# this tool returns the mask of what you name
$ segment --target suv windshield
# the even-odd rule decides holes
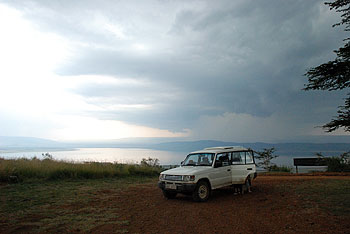
[[[214,158],[214,154],[212,153],[197,153],[195,154],[191,154],[187,156],[182,165],[185,166],[211,166]]]

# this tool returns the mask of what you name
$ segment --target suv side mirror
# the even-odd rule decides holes
[[[215,161],[214,168],[222,167],[222,162],[220,161]]]

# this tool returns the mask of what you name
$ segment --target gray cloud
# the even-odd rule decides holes
[[[124,77],[147,82],[137,86],[125,86],[98,84],[85,84],[71,91],[86,98],[87,102],[105,108],[104,110],[86,113],[102,119],[112,119],[175,131],[188,128],[199,129],[198,122],[205,124],[216,124],[220,116],[229,115],[231,121],[234,116],[247,114],[255,118],[283,118],[297,112],[292,121],[281,121],[280,125],[288,125],[278,136],[287,135],[289,130],[306,123],[310,129],[327,121],[335,112],[336,106],[341,103],[341,94],[305,93],[301,90],[306,79],[303,75],[307,69],[333,57],[332,51],[340,46],[345,35],[341,30],[330,27],[340,19],[338,15],[330,13],[320,0],[304,1],[278,1],[274,0],[254,1],[240,1],[117,1],[28,1],[23,5],[21,1],[12,1],[8,3],[23,11],[25,16],[34,22],[43,30],[59,34],[75,43],[74,56],[63,65],[57,69],[57,73],[64,76],[83,75],[106,75],[118,78]],[[120,105],[149,105],[151,108],[129,109],[120,107]],[[140,44],[150,48],[138,51],[131,47]],[[116,26],[112,30],[108,30],[108,25]],[[215,126],[210,131],[215,133]]]

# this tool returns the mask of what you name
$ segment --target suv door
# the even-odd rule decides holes
[[[253,152],[252,151],[248,151],[247,153],[246,151],[246,163],[247,167],[248,175],[250,175],[251,178],[254,178],[254,174],[256,173],[256,168],[254,158]]]
[[[249,174],[250,170],[248,170],[249,165],[246,165],[246,152],[232,152],[231,157],[231,163],[232,183],[235,184],[244,184],[245,182],[245,180]]]
[[[215,189],[216,188],[225,186],[230,185],[232,184],[232,180],[231,169],[229,153],[218,153],[215,158],[214,167],[209,175],[212,187]]]

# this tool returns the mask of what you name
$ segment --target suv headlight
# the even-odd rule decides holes
[[[165,175],[164,174],[160,174],[159,179],[160,180],[164,180],[165,179]]]
[[[183,177],[183,181],[187,182],[190,181],[194,181],[195,180],[195,176],[193,175],[186,175],[184,176]]]

